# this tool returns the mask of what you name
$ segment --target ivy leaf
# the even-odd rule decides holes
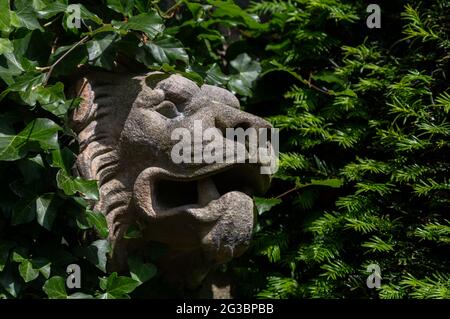
[[[35,219],[36,213],[36,202],[35,198],[31,198],[33,199],[27,199],[20,202],[17,205],[14,209],[12,214],[11,221],[11,225],[17,225],[26,223],[30,222]]]
[[[5,53],[9,53],[13,52],[13,46],[10,40],[8,39],[0,38],[0,55],[2,55]]]
[[[144,263],[137,258],[129,258],[128,260],[128,264],[130,268],[130,273],[132,278],[140,284],[141,284],[149,280],[155,276],[157,271],[155,266],[152,264],[148,263]]]
[[[38,17],[42,19],[49,19],[58,14],[58,13],[65,12],[67,9],[68,5],[64,3],[58,2],[51,2],[42,8],[38,9],[37,12]]]
[[[37,222],[46,229],[51,230],[51,228],[57,212],[55,205],[56,201],[55,193],[49,193],[40,196],[36,200],[36,212]]]
[[[10,253],[11,248],[14,246],[14,243],[7,241],[0,241],[0,272],[2,272],[5,267],[6,264]]]
[[[7,161],[13,161],[21,158],[25,156],[29,147],[39,145],[42,150],[56,149],[59,147],[58,142],[58,131],[62,129],[49,119],[42,118],[38,118],[29,123],[18,135],[12,135],[8,129],[0,123],[0,160]]]
[[[100,294],[95,298],[100,299],[119,299],[114,296],[108,293],[102,293],[104,294]]]
[[[91,299],[95,298],[91,295],[79,292],[72,294],[67,297],[69,299]]]
[[[56,178],[58,187],[63,190],[66,195],[73,195],[80,191],[84,198],[94,200],[99,200],[99,194],[98,189],[97,182],[93,180],[86,180],[79,177],[73,177],[68,174],[65,170],[60,170],[57,174]]]
[[[59,276],[54,276],[46,281],[43,287],[44,292],[45,292],[50,299],[65,299],[67,298],[66,285],[64,278],[63,278]]]
[[[139,287],[139,282],[131,278],[119,276],[112,281],[108,280],[108,286],[107,290],[109,294],[116,296],[122,296],[126,294],[131,293],[138,285]]]
[[[99,277],[99,287],[103,290],[105,291],[107,289],[108,277],[104,276],[106,277]]]
[[[229,88],[234,92],[244,96],[251,96],[252,93],[251,90],[253,83],[257,78],[261,72],[261,67],[259,63],[252,60],[250,56],[244,53],[237,56],[234,60],[230,62],[231,66],[239,73],[232,75],[228,84]]]
[[[208,3],[212,5],[217,9],[213,12],[212,16],[220,19],[224,21],[224,18],[229,17],[236,21],[238,17],[247,27],[252,29],[261,30],[265,29],[267,26],[259,22],[257,17],[254,17],[250,15],[233,1],[229,2],[225,1],[213,0],[208,0]]]
[[[129,16],[133,13],[132,12],[134,5],[134,0],[107,0],[107,6],[111,9],[124,15]]]
[[[89,20],[99,25],[102,25],[103,23],[102,19],[100,17],[93,13],[88,10],[84,5],[80,4],[80,15],[83,20]]]
[[[86,248],[85,253],[86,258],[93,264],[98,268],[104,272],[106,272],[106,270],[107,256],[110,251],[110,246],[107,240],[102,239],[94,242],[88,247]]]
[[[101,34],[96,38],[88,42],[86,45],[88,52],[88,59],[90,64],[96,66],[111,70],[114,65],[113,63],[116,53],[114,45],[119,38],[118,34],[112,33],[108,33],[106,34]]]
[[[224,86],[226,85],[230,78],[229,76],[225,75],[217,64],[218,63],[214,63],[208,70],[206,74],[205,82],[209,84],[215,85]]]
[[[28,5],[22,5],[24,6],[20,8],[16,11],[11,14],[16,17],[17,17],[19,22],[20,22],[20,25],[30,30],[34,30],[37,29],[43,32],[44,31],[42,27],[40,25],[38,19],[37,21],[37,16],[32,7]]]
[[[13,251],[12,259],[15,263],[16,262],[20,263],[27,259],[26,257],[23,257],[27,255],[26,249],[25,251],[23,248],[24,247],[19,247]]]
[[[67,148],[63,148],[61,149],[59,148],[52,151],[51,152],[51,161],[50,166],[56,168],[60,168],[67,172],[68,171],[69,171],[73,164],[75,160],[75,156],[73,152]]]
[[[132,292],[135,288],[139,286],[139,282],[133,279],[128,277],[120,276],[114,271],[106,280],[106,282],[104,278],[101,284],[101,288],[106,291],[107,294],[114,298],[124,298],[128,297],[127,294]]]
[[[259,215],[261,215],[266,212],[269,211],[270,211],[271,208],[281,203],[282,201],[281,199],[273,198],[266,198],[254,197],[254,201]]]
[[[10,294],[14,297],[18,297],[19,294],[22,289],[22,287],[21,280],[14,275],[12,271],[11,267],[7,267],[7,269],[0,273],[0,285]]]
[[[172,37],[165,37],[148,43],[146,44],[155,60],[161,64],[179,60],[187,64],[189,63],[189,58],[181,42]]]
[[[37,258],[33,258],[31,261],[32,264],[35,269],[37,269],[47,280],[50,276],[51,268],[51,262],[45,258],[39,257]]]
[[[38,270],[33,268],[33,265],[30,260],[26,259],[19,265],[19,273],[26,283],[34,280],[39,276],[39,272]]]
[[[106,219],[104,215],[98,212],[87,210],[86,211],[86,217],[90,225],[95,227],[101,237],[104,238],[108,237],[108,230],[107,223]]]
[[[41,86],[37,87],[36,90],[37,100],[40,104],[43,109],[48,111],[52,113],[57,116],[62,116],[66,114],[70,106],[70,101],[65,100],[64,90],[64,86],[60,81],[54,85],[45,87]]]
[[[42,178],[45,171],[45,166],[42,159],[41,155],[37,154],[36,156],[23,159],[18,162],[18,166],[23,177],[25,184],[33,185],[38,183]]]
[[[27,74],[16,78],[13,84],[10,85],[8,89],[13,92],[18,92],[21,98],[26,104],[30,106],[35,106],[38,96],[37,92],[37,88],[42,85],[44,78],[44,74],[37,74],[39,75],[25,73]]]
[[[64,21],[67,21],[68,14],[74,13],[68,10],[69,6],[65,3],[57,2],[52,2],[44,7],[37,10],[38,17],[44,19],[49,19],[58,14],[64,12],[65,14]],[[85,6],[81,4],[77,4],[80,10],[80,18],[84,20],[89,20],[99,25],[103,23],[102,19],[95,14],[89,11]]]
[[[149,37],[150,39],[154,39],[157,34],[161,33],[164,29],[164,24],[162,19],[156,12],[152,11],[151,12],[139,14],[130,18],[128,22],[128,28],[133,30],[145,32]]]
[[[4,31],[5,32],[9,32],[10,28],[10,1],[8,0],[2,0],[4,1],[0,1],[0,30]]]
[[[4,53],[2,57],[6,60],[4,63],[0,63],[0,76],[3,81],[10,85],[13,85],[15,81],[13,77],[19,75],[25,70],[20,61],[16,57],[13,53]],[[10,91],[10,87],[4,91],[0,95],[0,102]]]

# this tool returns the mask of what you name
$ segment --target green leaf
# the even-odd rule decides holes
[[[67,297],[69,299],[91,299],[95,298],[91,295],[79,292],[72,294]]]
[[[228,84],[229,88],[234,92],[244,96],[251,96],[251,90],[253,83],[257,78],[261,72],[261,67],[259,63],[252,60],[250,56],[244,53],[237,56],[234,60],[230,62],[231,66],[239,73],[231,75],[230,80]]]
[[[52,121],[44,118],[38,118],[29,123],[18,135],[14,135],[8,130],[0,124],[0,160],[7,161],[13,161],[24,157],[30,147],[38,145],[43,150],[57,149],[59,147],[58,142],[58,132],[61,128]]]
[[[153,264],[145,263],[136,258],[129,258],[128,260],[128,264],[130,268],[130,273],[132,278],[136,281],[141,284],[149,280],[155,276],[157,271],[155,266]]]
[[[42,19],[49,19],[58,14],[59,13],[66,12],[68,5],[64,3],[59,2],[55,1],[57,2],[52,2],[43,7],[37,10],[38,17]]]
[[[39,275],[39,271],[36,269],[34,269],[32,263],[31,264],[30,260],[24,260],[19,266],[19,273],[26,283],[35,280]]]
[[[234,21],[239,21],[239,20],[251,29],[262,30],[268,27],[264,24],[263,24],[258,21],[258,17],[254,17],[249,14],[239,6],[232,1],[208,0],[208,3],[216,7],[212,14],[214,18],[219,18],[219,20],[225,20],[226,17],[232,18],[234,23]]]
[[[189,58],[181,42],[171,37],[163,37],[165,38],[155,40],[150,42],[146,44],[155,60],[161,64],[166,63],[174,62],[178,60],[182,61],[187,64],[189,63]]]
[[[70,169],[75,161],[75,156],[73,152],[67,148],[63,148],[61,149],[59,148],[52,151],[51,152],[51,161],[50,166],[56,168],[60,168],[67,172],[71,170]]]
[[[50,276],[51,270],[51,263],[48,259],[40,257],[36,258],[33,258],[31,261],[32,264],[35,269],[37,269],[47,280]]]
[[[21,63],[13,53],[4,53],[3,56],[6,59],[5,64],[3,63],[0,64],[0,76],[3,81],[10,85],[13,85],[15,81],[13,77],[19,75],[25,70]],[[8,89],[4,90],[0,95],[0,102],[10,91],[9,87]]]
[[[267,198],[254,197],[254,201],[259,215],[260,215],[268,211],[270,211],[271,208],[281,203],[282,201],[281,199],[273,198]]]
[[[67,3],[57,2],[52,2],[44,7],[37,10],[38,17],[42,19],[49,19],[60,13],[65,13],[63,20],[65,24],[66,20],[67,22],[68,14],[73,14],[73,11],[69,11]],[[95,14],[89,11],[83,4],[78,4],[80,9],[80,18],[84,20],[89,20],[99,25],[103,24],[102,19]]]
[[[214,63],[209,69],[206,73],[206,75],[205,82],[209,84],[215,85],[224,86],[226,85],[230,78],[230,77],[224,74],[221,70],[217,63]]]
[[[46,229],[51,230],[54,220],[56,216],[57,210],[55,206],[56,198],[54,193],[48,193],[43,195],[42,195],[36,199],[36,212],[37,222]]]
[[[99,200],[99,194],[98,189],[97,182],[93,180],[85,180],[79,177],[73,177],[69,175],[65,170],[60,170],[57,174],[56,178],[58,187],[63,190],[66,195],[73,195],[78,192],[82,194],[84,198],[94,200]]]
[[[37,101],[38,101],[43,109],[48,111],[52,113],[57,116],[62,116],[66,114],[70,106],[70,101],[65,100],[64,90],[64,86],[60,81],[54,85],[44,87],[40,86],[36,88]]]
[[[121,13],[126,16],[131,16],[134,5],[134,0],[107,0],[107,6],[117,12]]]
[[[0,2],[0,30],[4,31],[5,32],[9,32],[10,28],[10,1],[8,0],[3,0],[1,1]]]
[[[95,227],[99,234],[102,238],[107,238],[108,236],[108,229],[107,222],[105,216],[101,213],[93,211],[87,210],[86,213],[86,217],[90,225]]]
[[[6,265],[10,252],[11,248],[14,247],[14,243],[7,241],[0,241],[0,272],[2,272]]]
[[[37,88],[42,85],[45,77],[44,74],[40,74],[36,75],[35,74],[25,73],[24,75],[20,76],[15,79],[14,83],[9,86],[9,90],[14,92],[18,92],[21,98],[24,102],[30,106],[35,106],[38,96],[37,92]]]
[[[14,262],[18,262],[20,263],[27,259],[27,258],[23,256],[25,256],[27,255],[26,251],[21,247],[19,247],[13,251],[12,259]]]
[[[14,49],[12,44],[10,40],[8,39],[0,38],[0,55],[2,55],[5,53],[9,53],[13,52]]]
[[[164,29],[163,19],[155,12],[153,10],[152,12],[144,13],[131,17],[128,22],[128,28],[133,30],[145,32],[149,37],[150,39],[154,39],[157,34],[161,33]]]
[[[43,287],[43,290],[47,295],[50,299],[65,299],[67,298],[66,285],[64,278],[63,278],[59,276],[54,276],[46,281]]]
[[[122,298],[127,297],[127,294],[132,292],[135,288],[139,286],[139,282],[133,279],[128,277],[120,276],[115,272],[110,275],[106,281],[106,284],[104,280],[101,287],[106,290],[106,293],[116,298]]]
[[[37,199],[33,198],[31,199],[27,199],[20,202],[17,205],[14,209],[12,214],[11,221],[11,225],[17,225],[26,223],[30,222],[35,219],[36,213],[36,200]]]
[[[37,29],[41,31],[44,31],[42,27],[40,25],[36,14],[31,6],[23,6],[23,7],[14,12],[10,13],[14,16],[16,16],[20,24],[20,26],[22,26],[30,30],[34,30]]]
[[[100,294],[96,296],[96,299],[121,299],[117,297],[108,293],[102,293],[104,294]],[[126,298],[124,295],[122,298]]]
[[[82,19],[85,20],[89,20],[99,25],[102,25],[103,23],[102,19],[95,14],[89,11],[84,5],[80,5],[80,14]]]
[[[99,35],[94,39],[88,42],[86,45],[88,51],[88,55],[89,63],[92,65],[104,68],[109,70],[113,69],[114,65],[113,63],[116,53],[114,46],[114,44],[118,41],[119,37],[116,33],[104,33]]]
[[[108,277],[99,277],[99,287],[103,290],[105,291],[107,289],[108,281]]]
[[[106,272],[107,256],[110,251],[110,246],[108,241],[103,239],[94,242],[88,247],[86,248],[85,253],[86,258],[94,265],[98,268],[104,272]]]
[[[36,156],[23,159],[18,162],[18,166],[23,177],[25,184],[32,185],[36,185],[42,178],[46,168],[43,162],[40,154],[37,154]]]
[[[17,278],[13,273],[11,269],[11,267],[7,267],[7,269],[0,273],[0,285],[10,294],[14,297],[18,297],[19,294],[22,289],[22,286],[20,278]]]
[[[254,81],[258,76],[261,71],[261,67],[259,63],[255,61],[253,61],[249,55],[245,53],[242,53],[233,60],[230,63],[233,68],[238,71],[240,75],[245,81],[250,83]]]

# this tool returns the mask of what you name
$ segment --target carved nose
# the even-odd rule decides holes
[[[222,105],[217,107],[217,111],[215,113],[215,127],[222,131],[224,135],[227,128],[234,129],[241,128],[245,131],[246,129],[251,128],[259,129],[264,128],[268,129],[273,128],[271,124],[265,120],[259,117],[229,106]]]

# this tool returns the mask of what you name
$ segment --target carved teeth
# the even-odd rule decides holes
[[[209,178],[205,178],[198,180],[197,184],[198,198],[198,203],[203,206],[208,204],[209,203],[213,200],[220,198],[220,195],[212,178],[208,177]]]

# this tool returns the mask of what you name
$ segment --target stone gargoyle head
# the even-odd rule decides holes
[[[257,116],[241,111],[238,99],[230,91],[210,85],[201,86],[182,76],[157,73],[136,76],[128,74],[108,73],[90,73],[75,85],[76,93],[83,99],[81,105],[75,109],[71,117],[72,127],[77,134],[80,147],[76,168],[81,177],[99,181],[100,199],[95,205],[94,209],[106,215],[114,254],[108,268],[121,271],[126,267],[127,256],[153,242],[165,243],[170,249],[159,265],[162,272],[173,280],[182,282],[190,288],[198,285],[211,268],[242,254],[248,246],[254,224],[254,204],[251,196],[266,192],[271,177],[260,172],[261,163],[175,163],[170,155],[177,140],[172,140],[172,132],[177,128],[194,129],[194,122],[200,120],[204,129],[213,128],[221,133],[219,141],[228,144],[237,142],[227,139],[224,132],[228,128],[271,128],[270,124]],[[137,222],[145,227],[141,239],[123,239],[128,227]]]

